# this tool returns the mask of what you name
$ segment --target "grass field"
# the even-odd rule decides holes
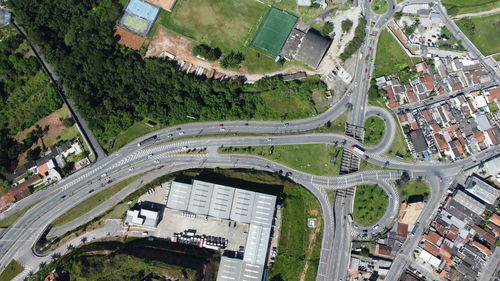
[[[392,157],[403,158],[401,159],[409,160],[413,159],[411,154],[409,150],[404,136],[402,130],[399,125],[395,129],[395,136],[392,144],[387,154],[388,155]]]
[[[371,3],[371,9],[377,14],[384,14],[387,12],[388,8],[388,4],[386,0],[373,0]]]
[[[404,182],[397,184],[397,188],[399,192],[401,201],[402,202],[406,200],[411,196],[416,195],[422,195],[426,197],[430,194],[430,190],[429,186],[425,181],[421,180],[409,180],[411,181]]]
[[[193,40],[195,44],[204,43],[212,47],[217,47],[221,49],[223,53],[227,53],[232,50],[241,52],[245,56],[245,60],[242,66],[247,67],[251,72],[273,71],[283,67],[274,61],[274,57],[249,45],[259,26],[260,20],[264,17],[269,7],[256,1],[246,0],[242,1],[224,0],[193,0],[187,1],[183,0],[176,3],[172,13],[162,10],[155,24],[159,24],[176,33],[187,37]]]
[[[339,147],[321,144],[312,144],[310,145],[288,145],[266,146],[245,147],[226,147],[219,149],[219,152],[224,153],[248,154],[260,156],[282,164],[294,169],[316,175],[327,175],[334,176],[339,174],[342,147]],[[331,162],[332,157],[336,157],[336,163]]]
[[[0,280],[5,281],[9,281],[13,279],[14,279],[14,277],[21,273],[24,269],[17,261],[13,260],[7,265],[7,266],[4,270],[0,275]]]
[[[141,136],[145,135],[149,133],[157,130],[161,128],[159,125],[151,126],[147,125],[147,120],[143,120],[137,122],[126,130],[122,132],[115,137],[112,142],[103,144],[103,148],[109,152],[109,153],[113,152],[117,150],[126,144],[132,141]]]
[[[368,146],[373,146],[379,144],[382,138],[384,133],[385,127],[383,120],[378,117],[370,117],[365,121],[364,128],[365,132],[364,139],[364,144]]]
[[[279,9],[272,7],[268,12],[264,18],[252,42],[253,45],[266,51],[275,56],[279,55],[281,49],[297,20],[297,17]]]
[[[383,189],[375,185],[361,185],[356,187],[356,192],[354,200],[353,220],[357,223],[361,225],[367,226],[375,224],[383,215],[387,207],[388,203],[388,199],[387,195]]]
[[[142,34],[143,33],[145,32],[148,25],[148,23],[140,19],[136,18],[132,16],[126,16],[124,19],[124,25],[128,26],[129,27],[133,30],[138,32]]]
[[[415,71],[413,66],[422,60],[414,60],[408,56],[391,33],[385,29],[381,34],[378,42],[375,63],[375,67],[373,77],[377,77],[390,74],[395,74],[401,72],[407,68],[411,68],[411,71]]]
[[[500,34],[500,14],[498,13],[493,15],[478,17],[471,17],[471,18],[457,20],[456,23],[459,27],[472,42],[481,52],[484,55],[488,55],[500,52],[500,37],[498,34]],[[464,28],[466,24],[467,19],[469,19],[474,24],[475,28],[472,35],[467,28]],[[500,3],[498,0],[497,3]],[[497,34],[496,36],[493,34]]]
[[[55,227],[63,225],[74,220],[87,213],[101,204],[107,200],[133,182],[144,175],[145,173],[140,174],[132,177],[112,185],[112,186],[105,189],[96,193],[90,197],[81,202],[56,219],[52,224]]]
[[[486,11],[500,7],[500,1],[494,0],[442,0],[443,5],[446,7],[449,15],[453,15],[478,12],[482,11]]]

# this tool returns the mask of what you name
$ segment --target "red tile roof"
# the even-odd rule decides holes
[[[478,130],[479,131],[475,131],[475,134],[474,132],[477,141],[479,142],[483,142],[485,140],[485,136],[484,136],[483,132]]]
[[[428,251],[430,254],[437,257],[438,256],[440,251],[439,248],[427,241],[425,241],[424,244],[424,250]]]
[[[496,214],[493,214],[489,221],[494,223],[495,225],[500,226],[500,216]]]
[[[385,257],[391,257],[391,247],[387,246],[388,245],[378,244],[377,242],[375,249],[375,255]]]
[[[448,144],[445,139],[443,135],[438,133],[439,134],[435,134],[434,136],[439,149],[446,149],[448,146]]]
[[[398,221],[397,228],[397,235],[401,237],[406,238],[408,235],[408,224],[400,223]]]
[[[464,152],[463,147],[461,143],[458,139],[454,140],[453,142],[455,145],[460,155],[464,155]]]
[[[434,245],[438,246],[442,243],[443,237],[441,236],[437,233],[433,231],[429,231],[429,233],[425,235],[424,234],[424,239],[434,244]]]
[[[420,81],[424,83],[427,91],[431,91],[434,90],[434,84],[435,82],[432,76],[431,75],[426,73],[420,79]]]
[[[16,199],[18,201],[30,195],[31,193],[30,189],[29,188],[32,184],[36,182],[42,178],[39,174],[37,174],[33,176],[25,180],[25,181],[18,185],[12,188],[11,191]]]
[[[487,97],[488,102],[492,102],[496,100],[499,100],[500,98],[500,88],[497,88],[489,91],[489,95]]]
[[[412,130],[416,130],[419,129],[419,126],[417,122],[415,121],[411,123],[411,128]]]
[[[500,143],[500,139],[495,135],[494,130],[495,129],[491,128],[487,130],[488,135],[490,138],[493,144],[496,145]]]
[[[433,131],[433,132],[437,133],[435,132],[440,132],[441,130],[441,126],[440,128],[439,124],[435,123],[433,123],[429,126],[431,126],[431,128]]]
[[[429,110],[425,109],[427,110],[423,110],[422,112],[423,118],[424,116],[425,121],[430,122],[433,120],[432,115],[432,114]]]
[[[400,113],[402,114],[398,114],[399,119],[401,123],[407,122],[408,120],[408,118],[406,114],[404,113]]]
[[[493,255],[492,254],[491,250],[487,248],[487,247],[476,241],[473,241],[472,244],[474,246],[486,255],[489,256]]]

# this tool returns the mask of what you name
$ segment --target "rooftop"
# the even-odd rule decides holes
[[[298,60],[303,62],[315,69],[318,67],[326,52],[330,46],[331,43],[331,39],[321,36],[317,31],[313,29],[309,29],[302,41],[299,47],[298,53],[295,58]]]

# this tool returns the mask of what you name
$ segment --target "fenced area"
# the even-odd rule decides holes
[[[297,17],[282,10],[272,7],[267,13],[256,34],[252,42],[253,45],[270,53],[276,56],[279,54],[290,33],[298,19]]]
[[[118,25],[127,29],[141,36],[147,36],[153,25],[159,12],[159,8],[147,3],[140,0],[130,0],[122,16],[119,21]]]

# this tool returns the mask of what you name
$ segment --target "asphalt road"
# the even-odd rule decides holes
[[[252,121],[212,122],[185,124],[178,127],[164,129],[154,133],[160,139],[158,143],[147,147],[138,147],[137,143],[148,136],[132,142],[108,157],[101,157],[98,162],[64,179],[60,182],[21,201],[0,217],[10,214],[15,210],[39,202],[13,224],[3,235],[0,246],[0,271],[2,271],[12,258],[17,258],[30,252],[33,244],[47,226],[58,216],[88,197],[90,189],[98,190],[106,187],[101,176],[104,173],[116,182],[150,169],[156,169],[162,166],[170,171],[192,168],[215,167],[244,167],[270,171],[292,172],[290,178],[310,190],[319,201],[325,218],[325,227],[317,280],[345,280],[350,250],[350,227],[345,215],[352,211],[352,196],[340,197],[333,208],[328,200],[326,189],[344,189],[361,184],[387,182],[401,177],[402,171],[407,170],[412,178],[421,177],[431,183],[432,192],[426,207],[420,217],[421,225],[414,237],[406,242],[398,257],[408,256],[418,242],[418,237],[429,222],[454,176],[463,170],[479,164],[487,159],[499,155],[499,147],[493,147],[469,158],[452,163],[413,163],[386,158],[382,153],[390,146],[396,126],[390,113],[366,106],[367,94],[378,35],[394,12],[392,0],[389,4],[389,11],[383,15],[375,15],[366,9],[367,1],[365,1],[365,15],[369,21],[373,18],[376,23],[372,29],[367,31],[368,35],[360,51],[364,54],[363,59],[358,61],[352,93],[347,95],[326,112],[313,118],[287,122],[266,122]],[[198,155],[178,155],[185,147],[192,148],[210,147],[212,150],[220,146],[244,146],[324,143],[343,146],[348,149],[352,144],[363,146],[352,138],[340,135],[328,134],[306,134],[311,130],[334,120],[350,107],[349,122],[361,126],[367,116],[380,115],[388,125],[382,143],[375,147],[367,147],[365,153],[359,156],[376,165],[388,167],[399,170],[372,171],[362,172],[336,177],[315,176],[297,171],[262,158],[242,155],[220,155],[216,154]],[[397,257],[386,280],[395,280],[399,271],[409,261]],[[272,136],[244,136],[246,134],[272,134]],[[390,214],[384,216],[382,222],[390,222]],[[227,137],[235,133],[242,136]],[[416,1],[417,2],[434,2],[429,0]],[[129,171],[129,167],[134,167],[133,172]]]

